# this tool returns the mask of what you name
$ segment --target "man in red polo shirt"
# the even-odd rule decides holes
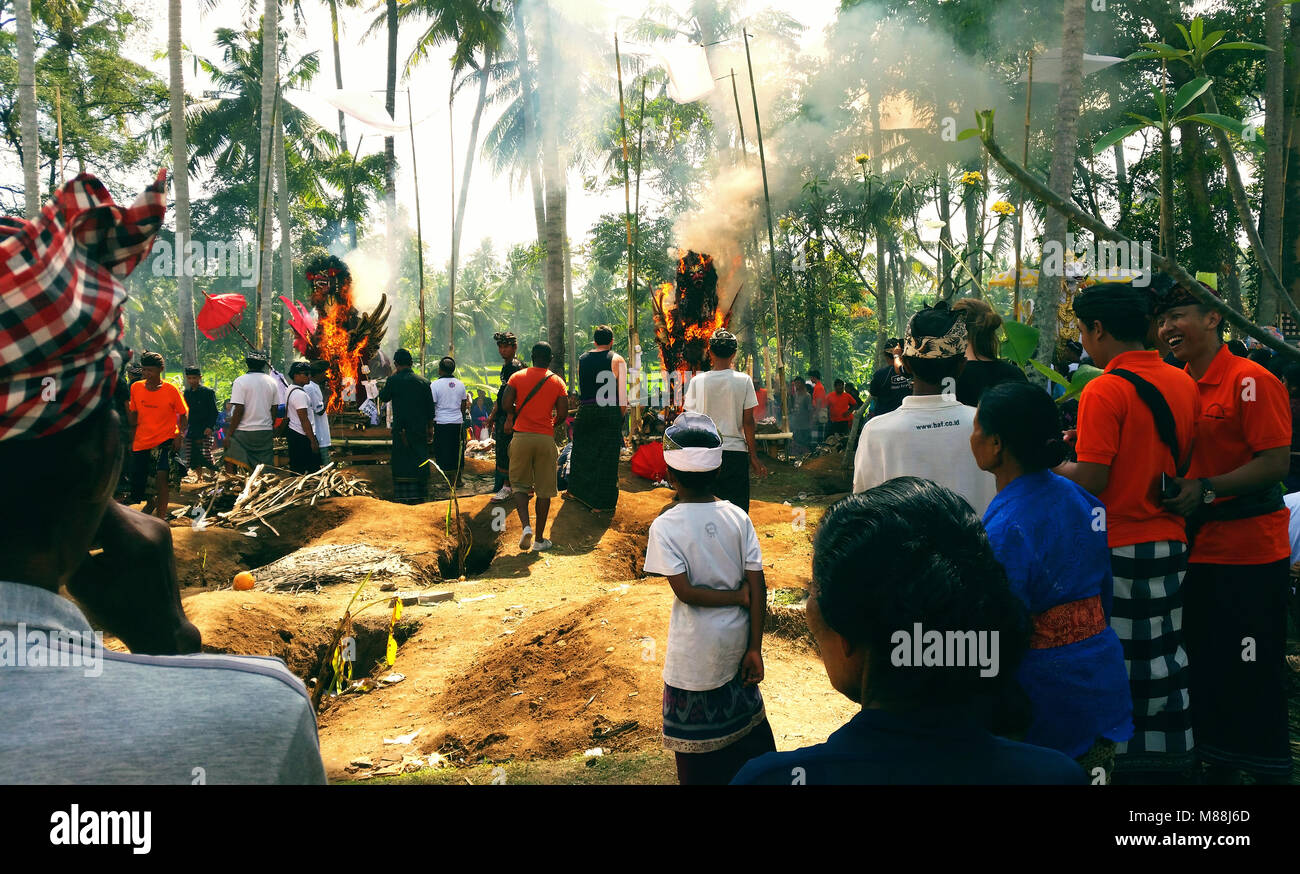
[[[829,426],[826,435],[837,434],[848,436],[852,419],[852,412],[859,404],[853,397],[845,391],[845,385],[843,379],[836,379],[833,384],[834,391],[826,396],[826,405],[829,412]]]
[[[1291,420],[1287,391],[1264,366],[1232,354],[1222,340],[1223,314],[1195,299],[1186,289],[1175,288],[1156,305],[1160,335],[1196,381],[1201,401],[1197,439],[1187,480],[1179,480],[1180,491],[1165,506],[1188,516],[1193,542],[1185,584],[1184,617],[1188,654],[1193,666],[1191,696],[1198,753],[1208,766],[1207,783],[1236,783],[1242,770],[1253,774],[1257,782],[1289,783],[1292,769],[1284,666],[1289,557],[1288,517],[1280,484],[1289,470]]]
[[[1103,507],[1093,523],[1105,525],[1111,556],[1114,591],[1108,617],[1122,644],[1133,698],[1134,738],[1117,746],[1115,783],[1176,782],[1187,778],[1193,764],[1192,710],[1197,700],[1189,694],[1189,659],[1182,632],[1183,583],[1188,557],[1184,518],[1161,505],[1161,474],[1171,478],[1183,471],[1192,445],[1199,400],[1193,379],[1161,362],[1157,352],[1145,350],[1152,301],[1146,290],[1118,283],[1096,285],[1077,294],[1073,303],[1084,348],[1104,373],[1089,383],[1080,395],[1076,460],[1056,469],[1098,497]],[[1164,420],[1163,436],[1156,416]]]
[[[551,499],[558,494],[556,474],[558,452],[554,437],[555,422],[564,420],[568,412],[568,392],[564,381],[548,369],[554,353],[547,342],[537,342],[531,350],[532,366],[511,376],[503,393],[502,406],[506,413],[504,432],[511,435],[509,476],[522,528],[520,550],[542,551],[551,548],[552,542],[544,537]],[[534,491],[536,495],[537,528],[535,535],[530,523],[528,505]]]

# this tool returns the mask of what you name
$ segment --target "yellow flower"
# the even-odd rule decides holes
[[[961,183],[968,185],[975,185],[983,183],[983,177],[981,173],[977,171],[967,171],[961,178]]]
[[[997,214],[1006,216],[1015,215],[1016,209],[1014,205],[1004,200],[999,200],[991,205],[990,209]]]
[[[858,154],[855,158],[856,163],[860,165],[866,164],[870,160],[870,156],[867,154]]]

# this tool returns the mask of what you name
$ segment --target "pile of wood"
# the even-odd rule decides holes
[[[438,582],[438,577],[402,553],[359,543],[325,545],[301,549],[253,571],[259,589],[266,591],[287,591],[318,590],[324,585],[346,583],[354,586],[363,580],[369,579],[382,589],[382,584],[392,580],[405,580],[422,587]]]
[[[279,533],[267,518],[292,506],[306,504],[314,506],[318,499],[339,496],[373,495],[368,481],[347,475],[331,462],[317,472],[301,475],[281,469],[259,464],[244,482],[230,509],[211,513],[222,495],[228,496],[238,484],[238,478],[223,476],[211,487],[199,493],[197,503],[180,514],[197,516],[196,527],[205,524],[235,527],[260,522],[279,537]]]

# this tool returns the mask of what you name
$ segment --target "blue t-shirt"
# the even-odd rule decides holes
[[[1089,780],[1080,765],[1059,752],[994,736],[965,714],[944,710],[905,713],[864,709],[821,744],[787,752],[767,753],[748,762],[732,781],[733,785],[856,785],[877,784],[900,785],[1086,784]]]
[[[1102,515],[1093,514],[1102,503],[1077,484],[1046,469],[1016,478],[994,497],[984,516],[984,524],[995,554],[1006,570],[1011,588],[1034,616],[1061,604],[1099,596],[1108,620],[1113,583],[1109,548]],[[1120,641],[1110,627],[1092,637],[1060,647],[1027,650],[1016,678],[1033,704],[1033,718],[1025,740],[1079,757],[1101,738],[1123,743],[1133,736],[1132,701]]]

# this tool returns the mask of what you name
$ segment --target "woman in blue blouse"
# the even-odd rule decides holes
[[[1033,716],[1025,741],[1058,750],[1077,759],[1095,780],[1110,780],[1116,743],[1129,740],[1133,733],[1131,696],[1120,642],[1109,626],[1112,578],[1103,507],[1097,499],[1076,484],[1050,471],[1067,456],[1056,405],[1043,389],[1025,384],[1002,384],[986,391],[980,400],[971,438],[971,449],[980,468],[994,474],[998,491],[983,519],[995,555],[1005,567],[1012,590],[1025,602],[1033,620],[1033,637],[1017,678],[1033,704]]]

